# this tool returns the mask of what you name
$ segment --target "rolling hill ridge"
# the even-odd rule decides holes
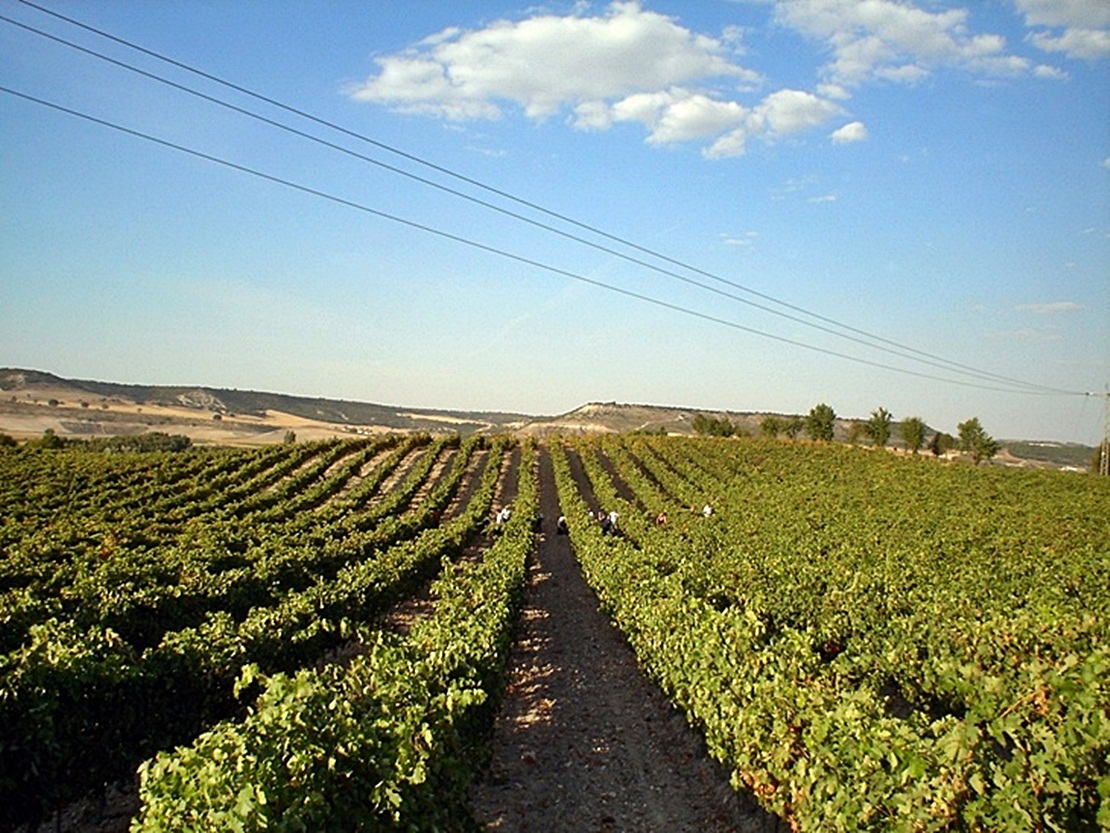
[[[418,409],[356,401],[204,386],[145,385],[64,378],[51,373],[32,369],[0,368],[0,431],[22,440],[40,436],[46,429],[67,437],[125,435],[156,431],[184,434],[199,443],[262,444],[282,441],[291,431],[300,439],[400,431],[483,433],[512,432],[540,437],[552,434],[643,431],[693,435],[696,416],[728,420],[741,432],[758,436],[765,417],[787,418],[795,415],[760,412],[741,412],[613,402],[590,402],[559,416],[542,416],[508,412]],[[1077,444],[1013,440],[1005,441],[1001,463],[1083,468],[1095,449]],[[838,416],[835,427],[837,440],[845,440],[857,420]]]

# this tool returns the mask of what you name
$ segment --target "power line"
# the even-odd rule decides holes
[[[715,294],[855,343],[961,375],[1025,388],[1032,392],[1078,395],[1082,392],[1061,389],[1017,379],[970,366],[893,341],[773,297],[544,207],[309,113],[27,0],[20,0],[24,5],[190,73],[380,149],[497,196],[667,263],[847,332],[841,332],[720,289],[581,237],[333,143],[165,78],[3,16],[0,19],[95,57],[278,128],[526,223]]]
[[[137,130],[1,85],[0,92],[185,154],[199,159],[384,219],[503,258],[699,319],[822,354],[881,369],[925,379],[991,391],[1030,394],[1030,391],[995,387],[932,375],[894,366],[831,350],[764,331],[592,278],[450,232],[373,208],[367,205],[274,175]]]
[[[200,91],[15,20],[0,14],[0,20],[172,88],[303,138],[436,189],[531,225],[712,293],[875,350],[877,346],[862,339],[772,308],[717,288],[526,216],[394,166]],[[1024,386],[1039,391],[1049,391],[1053,389],[967,368],[956,372],[989,381],[1003,381]],[[906,351],[879,347],[883,351],[952,372],[951,362],[922,359]]]

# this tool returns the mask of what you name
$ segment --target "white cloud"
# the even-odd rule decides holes
[[[787,134],[805,131],[819,126],[843,111],[838,105],[811,93],[789,89],[783,89],[770,94],[744,115],[743,122],[734,129],[722,135],[703,152],[707,158],[718,158],[741,155],[746,151],[747,140],[753,136],[771,140]]]
[[[910,84],[921,81],[937,66],[953,66],[991,75],[1028,72],[1033,62],[1006,53],[1005,38],[995,34],[972,34],[967,27],[968,12],[964,9],[949,9],[933,12],[896,0],[777,0],[774,13],[776,21],[824,44],[833,58],[821,71],[825,82],[841,89],[848,89],[878,79]]]
[[[711,159],[715,159],[743,155],[746,151],[746,145],[748,136],[746,130],[738,129],[725,134],[717,139],[707,148],[703,151],[703,155]]]
[[[1101,0],[1015,0],[1017,7],[1024,14],[1027,27],[1046,27],[1058,33],[1051,33],[1043,29],[1033,32],[1027,39],[1043,51],[1060,52],[1074,58],[1093,59],[1110,57],[1110,4]]]
[[[732,234],[724,234],[720,235],[722,244],[743,249],[749,251],[753,249],[760,233],[748,230],[738,235]]]
[[[1044,32],[1037,32],[1030,37],[1030,41],[1040,49],[1050,52],[1063,52],[1070,57],[1090,59],[1110,56],[1110,30],[1103,30],[1068,28],[1060,35],[1054,36]]]
[[[1052,80],[1066,80],[1070,77],[1067,72],[1061,69],[1047,65],[1041,64],[1035,67],[1034,72],[1036,77]]]
[[[532,118],[548,117],[565,107],[653,92],[697,82],[725,81],[732,87],[758,84],[760,75],[731,61],[727,42],[689,31],[663,15],[641,9],[637,2],[613,2],[602,16],[538,15],[517,21],[499,20],[479,30],[448,29],[399,54],[377,59],[379,72],[349,92],[356,99],[385,104],[406,111],[430,113],[453,119],[494,118],[506,101],[517,104]]]
[[[758,106],[754,108],[750,117],[751,125],[755,132],[769,131],[778,134],[794,133],[817,127],[842,112],[838,106],[811,93],[789,89],[783,89],[768,95]]]
[[[647,130],[647,141],[658,145],[707,139],[706,157],[741,155],[752,136],[767,140],[815,128],[843,112],[831,99],[848,97],[846,91],[831,87],[827,97],[800,90],[781,89],[748,106],[735,99],[736,92],[749,92],[763,79],[734,61],[743,30],[730,26],[719,39],[690,31],[664,15],[642,9],[637,2],[615,2],[597,16],[541,14],[517,21],[500,20],[479,30],[446,29],[403,52],[377,59],[378,72],[348,92],[355,99],[387,105],[400,111],[432,115],[456,121],[501,118],[506,105],[516,105],[528,118],[543,119],[567,111],[572,126],[581,130],[607,130],[617,123],[639,123]]]
[[[745,100],[765,79],[739,62],[745,32],[740,26],[727,26],[717,37],[695,32],[669,16],[642,8],[638,0],[615,0],[599,12],[582,2],[566,15],[532,11],[527,18],[498,20],[479,29],[447,28],[398,53],[377,58],[377,72],[348,91],[353,98],[457,122],[499,119],[510,109],[540,121],[563,113],[576,130],[604,131],[619,123],[640,124],[651,144],[706,142],[703,154],[710,159],[744,154],[753,140],[772,142],[785,135],[813,130],[844,114],[840,103],[851,98],[853,88],[878,80],[901,84],[917,84],[940,66],[956,67],[987,77],[1025,75],[1051,79],[1067,78],[1065,71],[1009,52],[1002,35],[970,31],[968,10],[914,0],[766,0],[777,23],[795,30],[821,45],[829,54],[813,91],[780,88],[756,100]],[[1054,27],[1035,31],[1027,39],[1043,49],[1088,55],[1110,50],[1110,0],[1013,0],[1029,26]],[[829,135],[836,145],[867,139],[864,123],[850,122]]]
[[[1014,0],[1017,6],[1024,14],[1028,25],[1041,25],[1057,27],[1068,27],[1091,28],[1110,27],[1110,5],[1098,0]]]
[[[702,94],[681,90],[669,90],[660,92],[636,94],[625,98],[607,107],[600,101],[591,104],[599,110],[606,109],[604,119],[595,119],[594,125],[583,125],[580,119],[575,123],[579,126],[593,126],[600,122],[639,122],[649,129],[648,141],[663,144],[712,137],[732,128],[746,119],[749,111],[737,102],[716,100]]]
[[[1079,312],[1085,308],[1082,305],[1073,301],[1059,301],[1055,302],[1022,304],[1014,307],[1014,311],[1024,312],[1028,312],[1036,314],[1053,314]]]
[[[746,117],[747,112],[739,103],[728,101],[715,101],[703,95],[694,95],[673,102],[664,110],[649,139],[654,142],[667,143],[714,136],[731,127]]]
[[[829,135],[834,144],[844,144],[865,141],[868,137],[868,132],[866,127],[861,121],[855,121],[849,123],[834,131]]]

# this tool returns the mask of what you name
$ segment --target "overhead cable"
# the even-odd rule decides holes
[[[1079,395],[1077,391],[1065,390],[1014,378],[973,367],[876,335],[753,289],[514,195],[334,123],[62,14],[28,0],[19,0],[22,4],[185,71],[465,183],[583,230],[766,301],[846,331],[841,332],[720,289],[581,237],[333,143],[178,83],[0,15],[0,19],[177,89],[452,195],[717,295],[737,301],[777,316],[865,346],[961,375],[1026,388],[1031,392]]]
[[[695,318],[819,353],[872,367],[925,379],[992,391],[1027,394],[1036,393],[1024,389],[1002,388],[937,376],[882,363],[828,349],[764,331],[605,282],[466,237],[415,221],[214,155],[137,130],[1,85],[0,92],[199,159],[384,219],[503,258],[554,274],[597,287]]]

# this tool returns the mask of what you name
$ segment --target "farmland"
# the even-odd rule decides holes
[[[537,463],[552,466],[555,494],[584,576],[634,651],[641,669],[687,717],[740,790],[798,829],[1098,829],[1110,820],[1110,487],[1094,476],[945,465],[856,448],[770,441],[615,436],[549,440],[541,446],[500,438],[387,434],[375,438],[173,453],[97,454],[79,450],[0,451],[0,634],[1,824],[34,823],[68,801],[141,773],[135,829],[261,829],[281,819],[293,829],[459,828],[468,815],[466,792],[481,767],[535,538],[530,524],[539,502]],[[620,535],[604,535],[591,512],[617,511]],[[491,512],[511,502],[509,523],[491,529]]]
[[[644,668],[705,733],[711,751],[731,768],[735,785],[752,791],[771,809],[804,830],[854,829],[1095,830],[1110,823],[1110,645],[1106,633],[1110,605],[1110,493],[1104,480],[950,467],[840,447],[715,442],[583,442],[559,455],[561,496],[586,576],[632,643]],[[605,536],[585,519],[597,505],[622,509],[623,537]],[[650,518],[669,509],[667,523],[652,525]]]

